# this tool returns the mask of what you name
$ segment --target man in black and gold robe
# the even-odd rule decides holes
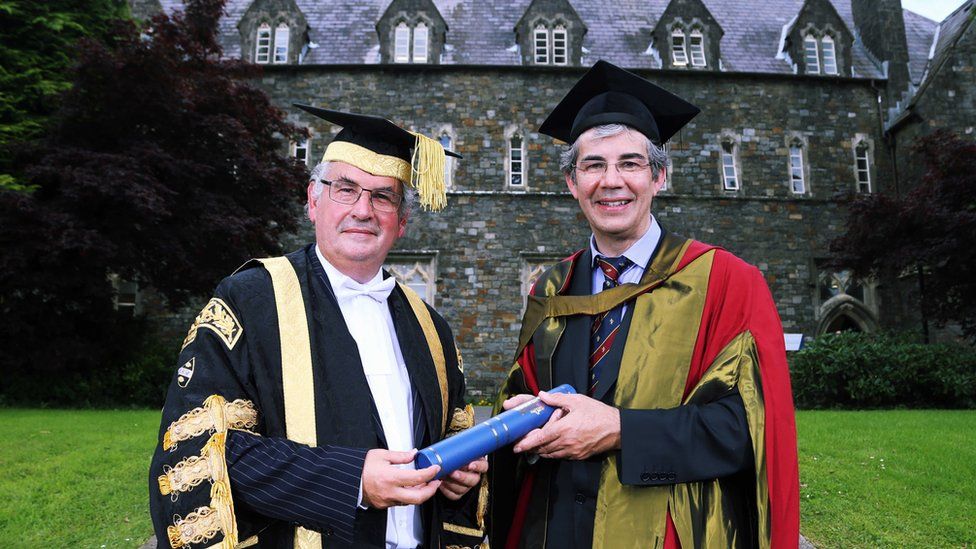
[[[464,379],[460,356],[446,321],[409,289],[380,269],[395,241],[404,234],[408,214],[407,185],[419,189],[421,204],[435,210],[444,206],[443,149],[431,139],[404,131],[385,119],[302,106],[307,111],[344,127],[328,148],[309,185],[309,217],[315,226],[317,242],[283,257],[251,261],[221,283],[188,332],[163,411],[159,443],[150,469],[150,504],[159,547],[418,547],[477,546],[484,539],[485,460],[478,460],[440,480],[433,480],[437,467],[413,470],[414,451],[472,424],[474,412],[464,404]]]

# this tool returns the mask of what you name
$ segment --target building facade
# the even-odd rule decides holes
[[[265,66],[257,82],[294,121],[312,131],[309,140],[292,144],[288,152],[313,167],[338,129],[290,107],[295,102],[382,116],[436,138],[465,157],[448,163],[448,208],[440,213],[415,212],[406,233],[387,263],[392,272],[427,297],[450,322],[464,356],[472,395],[492,395],[511,365],[526,290],[544,267],[586,245],[589,230],[557,167],[561,146],[535,131],[551,109],[595,60],[604,59],[635,72],[701,107],[703,112],[668,143],[673,163],[666,187],[652,208],[665,229],[722,246],[759,267],[768,281],[787,332],[809,337],[842,329],[875,330],[881,325],[902,322],[906,314],[873,285],[823,268],[830,240],[843,232],[847,203],[860,193],[893,192],[896,182],[896,155],[892,155],[892,124],[919,95],[939,24],[901,8],[898,0],[640,0],[506,0],[498,3],[475,0],[229,0],[220,34],[226,54]],[[134,13],[180,9],[178,1],[136,0]],[[314,239],[311,225],[289,243],[291,248]],[[971,48],[967,72],[972,79]]]

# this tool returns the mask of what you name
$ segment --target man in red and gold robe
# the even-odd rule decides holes
[[[561,161],[567,184],[593,230],[589,245],[542,274],[530,294],[515,361],[495,409],[512,408],[543,390],[542,400],[558,408],[548,423],[492,456],[490,534],[493,547],[603,548],[634,547],[797,547],[799,534],[798,476],[794,414],[781,322],[761,272],[726,251],[667,232],[651,214],[651,201],[664,182],[668,160],[663,144],[700,111],[696,107],[633,74],[600,61],[574,86],[539,130],[571,145]],[[545,390],[567,382],[575,387],[577,395],[547,394]]]

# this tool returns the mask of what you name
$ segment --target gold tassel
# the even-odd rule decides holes
[[[446,205],[445,164],[445,154],[442,145],[436,140],[418,133],[411,132],[416,139],[411,165],[411,178],[410,185],[417,190],[421,206],[430,211],[438,211],[443,209]]]

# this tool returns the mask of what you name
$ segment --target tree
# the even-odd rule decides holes
[[[883,280],[910,274],[918,281],[923,325],[929,318],[939,325],[958,323],[966,337],[976,340],[976,248],[976,141],[962,139],[947,131],[940,131],[921,139],[916,146],[916,157],[924,160],[926,168],[920,184],[904,197],[873,195],[859,199],[852,204],[846,233],[831,243],[835,266],[850,268],[859,276],[877,276]]]
[[[155,16],[141,32],[131,21],[116,21],[112,41],[83,41],[72,86],[52,120],[52,131],[43,141],[21,153],[16,164],[34,190],[28,193],[0,190],[0,287],[5,288],[0,303],[5,341],[0,341],[0,356],[18,371],[87,371],[122,359],[121,333],[132,329],[133,322],[115,317],[109,273],[156,288],[174,305],[184,304],[189,296],[204,294],[246,258],[278,253],[281,234],[295,229],[306,176],[305,167],[283,156],[284,139],[301,139],[305,131],[286,122],[264,93],[247,83],[257,69],[238,61],[222,59],[216,28],[223,9],[223,0],[195,0],[188,2],[184,13]]]
[[[72,63],[75,46],[79,39],[88,36],[106,38],[112,20],[125,16],[128,11],[126,2],[122,0],[49,0],[41,2],[30,0],[0,0],[0,28],[4,29],[0,36],[0,188],[23,189],[24,185],[11,171],[12,156],[6,146],[11,143],[30,141],[38,138],[42,135],[47,119],[57,108],[61,94],[71,87],[68,70]]]

